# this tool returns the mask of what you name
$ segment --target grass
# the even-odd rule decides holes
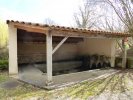
[[[16,100],[20,99],[21,97],[21,99],[24,98],[29,97],[31,94],[31,98],[33,96],[35,96],[35,92],[37,95],[38,91],[39,91],[41,90],[30,85],[26,85],[28,84],[20,86],[19,86],[14,89],[0,89],[0,93],[1,91],[0,96],[1,99],[14,98]]]
[[[83,82],[79,84],[78,84],[68,87],[58,90],[51,90],[51,91],[40,89],[31,85],[23,83],[19,86],[14,89],[9,89],[11,90],[5,89],[0,88],[0,98],[4,100],[13,98],[13,100],[18,100],[22,99],[27,100],[35,97],[36,98],[42,98],[47,100],[56,99],[63,99],[61,100],[70,99],[70,100],[77,99],[85,100],[87,99],[91,96],[95,96],[100,95],[100,94],[109,92],[112,93],[123,93],[126,91],[133,91],[133,70],[124,70],[126,71],[121,71],[118,73],[110,76],[106,78]],[[3,71],[0,75],[0,84],[5,81],[10,79],[8,76],[8,74],[4,72]]]
[[[0,83],[1,83],[9,79],[7,72],[0,72]]]
[[[26,98],[37,97],[35,96],[39,97],[37,96],[44,97],[49,97],[50,94],[48,90],[44,90],[33,86],[25,83],[20,84],[18,87],[11,89],[6,89],[0,88],[0,100],[4,100],[9,99],[18,100]],[[7,81],[8,80],[12,78],[9,78],[7,72],[1,72],[0,75],[0,84],[2,84],[2,83]]]

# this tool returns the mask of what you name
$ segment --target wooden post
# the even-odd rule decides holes
[[[112,41],[111,48],[111,67],[115,67],[115,58],[116,46],[116,40],[113,39]]]
[[[8,26],[9,34],[9,75],[12,77],[18,78],[18,68],[17,53],[17,29],[15,28],[11,25]]]
[[[122,44],[124,51],[123,51],[122,64],[122,68],[126,68],[127,55],[127,52],[124,39],[122,40]]]
[[[46,38],[46,54],[47,58],[46,56],[47,60],[47,82],[48,84],[52,82],[52,34],[51,33],[47,33]]]

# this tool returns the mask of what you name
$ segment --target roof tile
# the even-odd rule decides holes
[[[7,24],[14,23],[20,24],[24,24],[33,26],[42,27],[48,27],[52,29],[54,29],[66,31],[77,32],[81,32],[81,34],[84,33],[88,33],[102,35],[107,35],[120,36],[129,37],[130,36],[131,38],[132,35],[128,33],[115,32],[103,31],[95,30],[91,30],[83,28],[77,28],[69,27],[59,26],[51,25],[51,26],[46,24],[42,24],[36,23],[26,22],[22,21],[21,23],[21,21],[7,20]]]

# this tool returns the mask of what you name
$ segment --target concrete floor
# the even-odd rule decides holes
[[[19,71],[19,78],[20,80],[25,82],[28,83],[29,83],[38,87],[43,88],[51,89],[60,87],[69,85],[73,84],[87,80],[91,80],[94,79],[108,76],[118,72],[120,70],[110,69],[99,69],[86,71],[74,73],[66,74],[61,75],[53,76],[53,83],[51,83],[48,87],[46,84],[46,73],[41,72],[40,70],[34,67],[30,66],[28,66],[21,68]]]

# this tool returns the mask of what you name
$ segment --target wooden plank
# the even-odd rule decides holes
[[[56,28],[45,27],[37,25],[22,24],[20,23],[13,23],[13,25],[17,28],[25,30],[29,32],[33,32],[42,33],[46,34],[48,30],[49,31],[50,29],[52,35],[53,33],[53,36],[63,36],[78,37],[88,37],[92,36],[95,37],[99,37],[114,38],[120,38],[128,36],[127,37],[129,36],[125,34],[115,34],[103,32],[91,31],[90,31],[76,30],[78,31],[70,29],[61,30],[61,28],[55,29]]]
[[[96,37],[100,37],[113,38],[121,38],[127,36],[124,34],[113,34],[104,32],[102,33],[103,32],[89,31],[79,31],[65,30],[60,30],[54,29],[52,32],[53,35],[58,36],[68,36],[72,37],[70,36],[75,37],[90,37],[91,36]]]
[[[38,26],[34,27],[29,25],[19,25],[15,24],[14,27],[19,29],[26,30],[28,32],[34,32],[46,34],[48,32],[49,28],[42,28],[44,27],[40,28],[42,27],[36,27]]]
[[[72,37],[68,38],[65,42],[66,43],[77,43],[83,41],[83,38],[77,37],[79,38]],[[57,36],[59,37],[55,36],[53,38],[53,43],[59,43],[64,37]]]
[[[51,81],[52,83],[52,34],[51,33],[47,33],[46,38],[46,54],[47,58],[46,56],[47,60],[47,83],[48,85]]]
[[[19,41],[30,42],[34,42],[32,43],[37,42],[41,42],[45,43],[46,42],[46,38],[43,38],[47,36],[44,34],[39,34],[35,32],[28,32],[24,30],[19,29],[17,30],[18,34],[18,41],[21,42]],[[82,39],[84,38],[81,38],[77,37],[79,38],[71,37],[68,39],[67,39],[65,43],[77,43],[84,40]],[[53,43],[58,43],[65,37],[58,36],[54,36],[52,39]]]
[[[64,38],[53,50],[52,53],[53,54],[57,51],[55,50],[59,50],[58,49],[68,38],[68,36]]]
[[[121,38],[121,36],[117,35],[119,36],[115,35],[105,34],[101,34],[94,32],[89,31],[91,32],[82,32],[82,31],[80,32],[68,31],[56,30],[52,30],[52,35],[55,36],[61,36],[65,37],[63,36],[76,37],[89,38]]]

